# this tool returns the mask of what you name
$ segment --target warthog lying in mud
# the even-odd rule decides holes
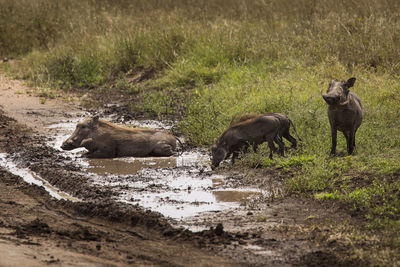
[[[283,137],[289,141],[292,145],[291,144],[292,149],[297,147],[297,141],[294,137],[290,135],[290,126],[293,126],[293,128],[297,136],[297,133],[295,127],[293,123],[288,116],[284,115],[284,114],[272,112],[272,113],[261,114],[255,113],[247,113],[242,115],[238,117],[234,116],[231,121],[230,125],[236,124],[236,123],[260,116],[273,116],[279,119],[280,123],[278,134],[282,142],[283,142],[282,137]]]
[[[77,124],[76,128],[72,135],[62,144],[61,148],[65,150],[70,150],[81,147],[85,147],[88,151],[84,156],[91,158],[108,158],[130,156],[142,157],[151,156],[171,156],[176,148],[177,139],[172,135],[168,133],[156,130],[146,129],[134,129],[122,127],[112,123],[102,120],[97,115],[92,118],[89,118]]]
[[[355,146],[355,134],[362,122],[363,116],[361,101],[357,95],[349,90],[354,85],[356,78],[351,78],[346,81],[338,81],[332,80],[326,94],[323,94],[323,88],[321,91],[322,97],[328,105],[328,116],[331,128],[332,144],[330,152],[333,156],[336,152],[337,138],[337,130],[343,132],[347,143],[347,151],[350,156],[352,154]]]
[[[274,141],[279,145],[279,150],[281,155],[284,156],[284,145],[278,135],[280,127],[280,123],[279,119],[273,116],[262,116],[262,115],[242,121],[230,126],[222,134],[218,139],[214,139],[214,143],[211,149],[212,155],[212,169],[218,167],[221,161],[228,158],[232,153],[232,165],[238,156],[239,152],[248,148],[249,144],[253,146],[254,151],[256,151],[259,144],[266,142],[268,142],[270,150],[270,154],[269,157],[272,158],[273,151],[275,150]]]

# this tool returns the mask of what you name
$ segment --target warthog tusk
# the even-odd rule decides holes
[[[320,92],[323,97],[323,87]]]

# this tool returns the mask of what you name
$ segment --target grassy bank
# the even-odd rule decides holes
[[[288,192],[308,194],[320,200],[337,201],[348,206],[351,211],[366,217],[374,228],[394,233],[400,232],[400,133],[400,82],[400,3],[396,0],[327,1],[300,0],[236,1],[231,0],[209,1],[172,0],[128,1],[90,1],[0,0],[0,57],[17,58],[13,65],[0,64],[3,69],[38,86],[66,90],[124,90],[141,98],[140,105],[132,103],[132,110],[142,110],[154,115],[174,114],[178,110],[185,110],[179,128],[191,145],[208,146],[228,125],[233,115],[249,112],[281,112],[287,114],[294,122],[303,141],[299,150],[290,152],[285,158],[266,159],[266,150],[247,156],[240,164],[280,169],[291,174],[286,177]],[[321,88],[327,88],[331,79],[345,80],[351,77],[357,78],[353,91],[359,95],[365,109],[364,121],[356,136],[357,146],[355,156],[346,156],[344,138],[338,134],[339,157],[329,157],[330,138],[326,107],[319,93]],[[397,235],[388,234],[388,244],[398,250],[400,241]],[[149,74],[150,79],[131,79],[140,73]]]

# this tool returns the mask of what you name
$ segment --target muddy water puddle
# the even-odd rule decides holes
[[[18,166],[10,160],[8,159],[8,155],[5,153],[0,153],[0,166],[12,173],[23,178],[26,183],[30,184],[34,184],[45,189],[53,198],[60,199],[69,200],[74,202],[81,201],[80,199],[73,197],[66,193],[59,190],[35,173],[26,168],[22,168]]]
[[[241,202],[265,193],[253,188],[232,188],[225,183],[225,176],[212,174],[208,166],[208,155],[203,151],[185,152],[179,156],[164,158],[128,158],[106,159],[95,159],[85,160],[86,166],[86,171],[90,173],[94,183],[112,188],[119,193],[118,199],[123,202],[142,206],[161,213],[166,216],[177,219],[194,216],[203,212],[216,212],[239,207]]]
[[[249,199],[267,195],[269,193],[253,188],[238,188],[227,183],[227,177],[213,173],[209,167],[210,161],[208,151],[204,150],[196,150],[186,151],[181,154],[170,157],[162,157],[136,158],[132,157],[109,159],[85,159],[80,156],[86,149],[77,149],[72,151],[63,151],[64,155],[71,157],[77,164],[81,165],[85,175],[95,184],[109,187],[118,194],[117,200],[127,203],[141,206],[160,213],[171,218],[180,220],[206,212],[219,212],[240,207],[241,204]],[[48,128],[54,130],[54,137],[48,144],[59,150],[62,143],[73,131],[77,122],[82,121],[81,117],[64,122],[51,125]],[[124,123],[132,127],[144,127],[168,130],[173,123],[169,122],[165,125],[158,121],[135,121]]]

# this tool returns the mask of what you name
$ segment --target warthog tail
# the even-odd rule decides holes
[[[300,142],[301,140],[302,142],[302,140],[298,134],[294,125],[291,119],[289,118],[288,118],[290,123],[292,126],[296,135]]]

